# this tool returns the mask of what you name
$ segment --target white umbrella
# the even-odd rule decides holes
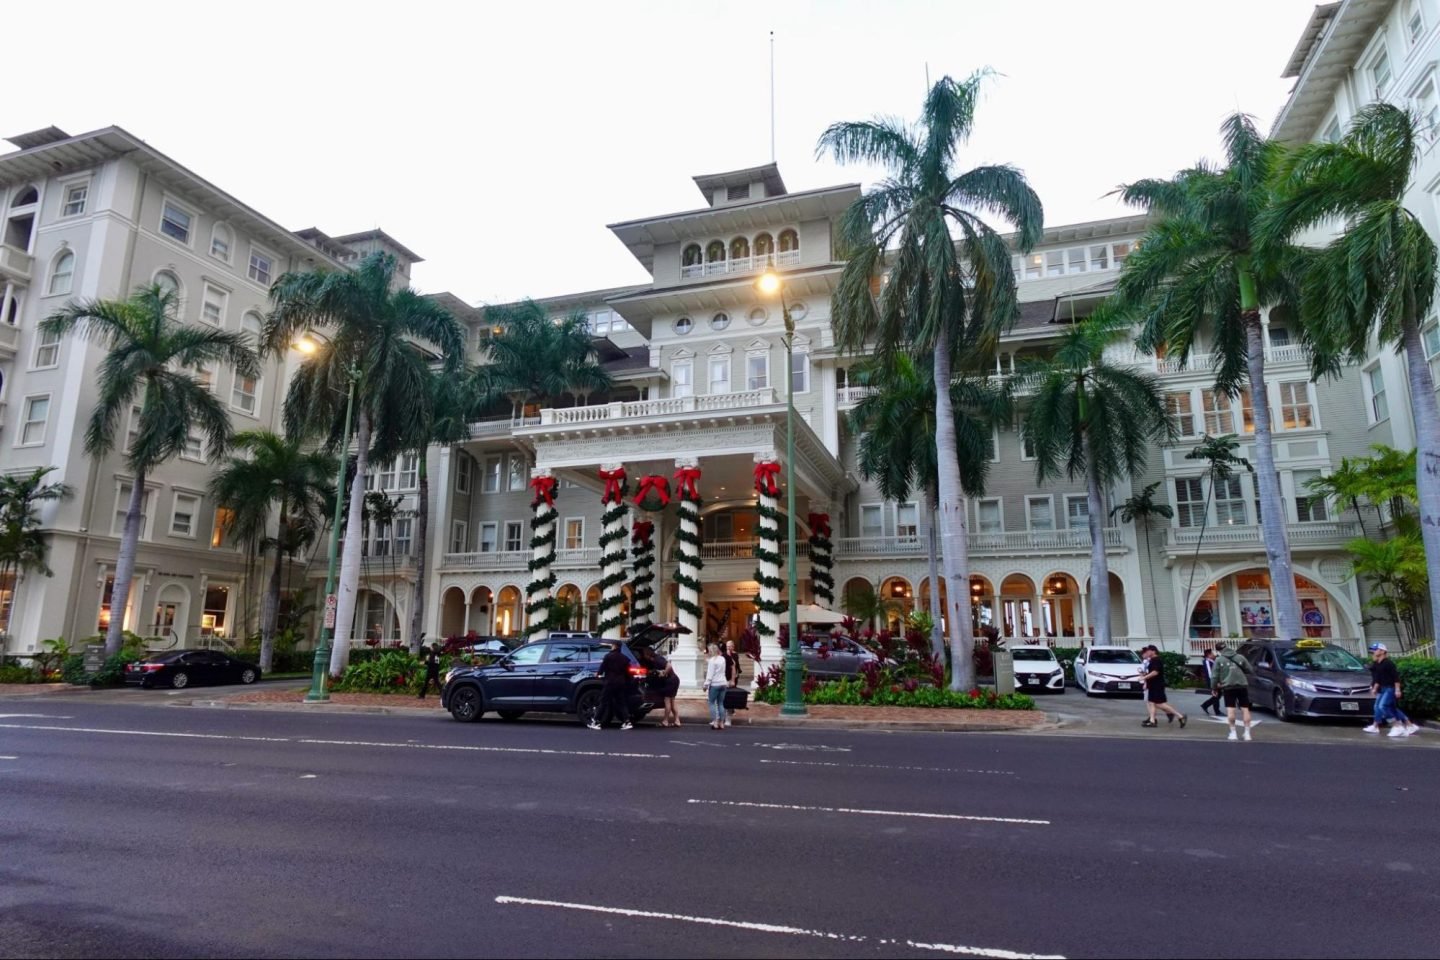
[[[798,623],[821,624],[842,624],[846,618],[844,614],[823,608],[814,604],[805,604],[797,607],[797,619]]]

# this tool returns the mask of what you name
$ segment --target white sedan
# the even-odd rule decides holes
[[[1063,694],[1065,690],[1064,668],[1048,646],[1027,646],[1010,648],[1016,690],[1035,693],[1048,692]]]
[[[1133,650],[1122,646],[1089,646],[1081,649],[1074,662],[1073,669],[1077,684],[1088,696],[1117,693],[1140,693],[1144,686],[1139,679],[1142,668],[1141,660]]]

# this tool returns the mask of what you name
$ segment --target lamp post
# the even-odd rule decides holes
[[[335,511],[328,550],[328,567],[325,594],[325,610],[320,640],[315,651],[312,668],[312,685],[305,698],[307,702],[327,702],[329,698],[327,686],[330,657],[336,622],[335,588],[339,535],[344,514],[345,498],[345,478],[358,370],[352,365],[348,372],[349,384],[347,394],[345,422],[341,447],[342,453],[337,470],[336,497]],[[303,337],[295,343],[296,349],[305,354],[313,354],[318,348],[313,340]]]
[[[789,640],[785,658],[785,699],[780,712],[785,715],[801,716],[807,713],[803,698],[803,664],[798,630],[794,461],[795,457],[794,430],[795,409],[793,396],[794,380],[793,356],[794,322],[785,297],[783,284],[770,261],[756,284],[763,293],[776,294],[782,310],[785,333],[787,392],[786,433],[787,542],[788,601],[789,613],[788,621]]]

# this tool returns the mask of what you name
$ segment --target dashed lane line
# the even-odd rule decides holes
[[[918,951],[928,951],[1001,960],[1066,960],[1062,954],[1039,954],[1000,949],[921,941],[902,937],[886,938],[831,932],[782,924],[693,915],[676,914],[657,911],[509,896],[496,896],[495,903],[502,905],[544,907],[648,920],[661,920],[735,929],[752,932],[813,938],[851,943],[868,942],[887,947],[905,946]]]
[[[761,764],[776,764],[781,765],[890,770],[994,775],[1015,776],[1015,771],[983,769],[956,768],[900,765],[866,764],[834,762],[761,759]]]
[[[874,809],[782,804],[744,801],[715,800],[690,798],[686,803],[746,808],[779,810],[797,812],[820,812],[925,819],[982,822],[1029,826],[1051,826],[1050,820],[908,811],[882,810]]]

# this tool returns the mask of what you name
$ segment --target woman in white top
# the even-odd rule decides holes
[[[719,645],[711,642],[708,646],[708,655],[706,674],[704,684],[707,691],[711,720],[711,729],[722,729],[725,722],[724,694],[728,688],[727,667],[727,660],[721,653]]]

